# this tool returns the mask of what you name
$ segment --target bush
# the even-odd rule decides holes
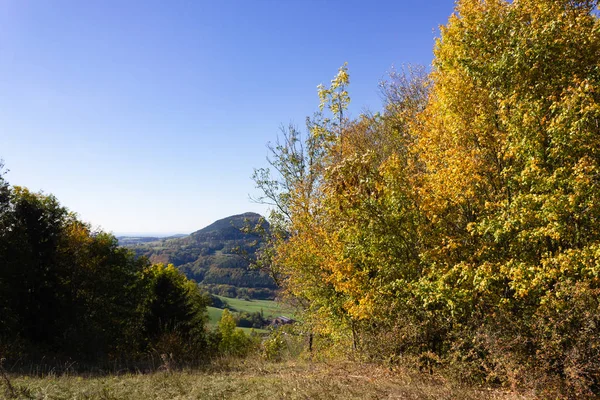
[[[229,310],[225,309],[222,314],[221,318],[218,325],[218,331],[220,334],[220,341],[218,347],[220,353],[224,355],[230,355],[240,357],[246,356],[254,350],[255,350],[258,344],[258,336],[247,336],[241,329],[237,329],[235,320]]]

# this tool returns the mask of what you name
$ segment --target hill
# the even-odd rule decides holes
[[[187,236],[158,239],[146,242],[122,241],[123,245],[134,250],[137,256],[145,256],[155,263],[173,264],[184,273],[188,278],[193,279],[212,293],[230,297],[242,297],[262,299],[274,298],[276,285],[268,275],[259,271],[250,270],[248,258],[240,256],[241,251],[252,257],[260,244],[260,236],[242,232],[241,228],[249,224],[253,226],[261,222],[261,215],[249,212],[221,219]],[[267,228],[269,223],[263,222]]]

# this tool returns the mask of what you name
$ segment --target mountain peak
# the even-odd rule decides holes
[[[245,213],[231,216],[218,220],[207,226],[197,231],[192,233],[191,236],[200,234],[204,234],[215,231],[228,230],[233,229],[238,230],[245,226],[248,221],[251,224],[256,224],[262,217],[261,215],[253,212],[247,212]]]

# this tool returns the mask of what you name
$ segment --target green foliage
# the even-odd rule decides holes
[[[207,297],[201,294],[200,290],[195,282],[189,280],[172,265],[165,266],[160,263],[146,268],[142,274],[142,281],[147,293],[146,306],[144,325],[144,333],[152,342],[158,340],[163,336],[175,333],[185,340],[201,342],[204,340],[204,326],[207,321],[206,307],[209,301]]]
[[[201,295],[196,284],[188,280],[172,267],[150,266],[145,258],[136,258],[132,252],[119,246],[113,235],[94,231],[65,208],[52,196],[32,192],[20,187],[11,187],[2,180],[0,195],[0,266],[0,354],[12,361],[51,357],[57,360],[68,357],[81,362],[133,361],[140,359],[149,348],[156,349],[166,342],[186,343],[186,353],[200,356],[204,347],[204,333],[206,298]]]
[[[264,357],[268,360],[277,361],[281,360],[283,352],[285,348],[285,343],[282,332],[280,330],[276,330],[264,341],[262,345],[263,353]]]
[[[247,313],[249,312],[238,312],[235,317],[237,327],[250,328],[255,328],[260,329],[266,327],[270,322],[265,318],[263,313],[259,312]]]
[[[257,346],[258,337],[247,336],[242,330],[236,328],[236,321],[230,312],[226,308],[222,314],[221,318],[218,325],[218,331],[220,335],[219,350],[221,354],[236,356],[246,356]]]
[[[0,273],[1,296],[7,312],[2,313],[3,322],[1,336],[3,342],[16,339],[35,344],[48,351],[58,351],[95,358],[99,354],[106,354],[128,344],[133,340],[132,333],[138,327],[139,319],[136,314],[136,275],[143,265],[144,260],[135,260],[132,254],[118,247],[115,238],[100,232],[94,234],[89,226],[78,221],[74,215],[61,206],[54,197],[31,193],[27,189],[15,187],[9,189],[8,207],[1,217],[3,228],[0,240],[0,255],[3,267]]]

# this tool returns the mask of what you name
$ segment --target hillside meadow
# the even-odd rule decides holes
[[[214,329],[218,324],[221,319],[224,309],[227,309],[233,312],[240,313],[260,313],[268,320],[279,316],[294,317],[294,309],[280,302],[272,300],[265,300],[245,299],[231,298],[215,295],[220,301],[223,306],[219,308],[212,306],[207,307],[208,317],[208,327]],[[267,329],[259,328],[237,327],[249,335],[253,332],[263,334],[270,332]]]
[[[272,300],[239,299],[220,296],[215,296],[228,305],[223,308],[228,308],[232,311],[252,313],[258,312],[263,314],[266,317],[274,317],[281,316],[292,317],[295,311],[290,307],[280,302]],[[216,324],[220,318],[220,313],[216,312],[221,308],[209,307],[208,306],[210,322]]]

